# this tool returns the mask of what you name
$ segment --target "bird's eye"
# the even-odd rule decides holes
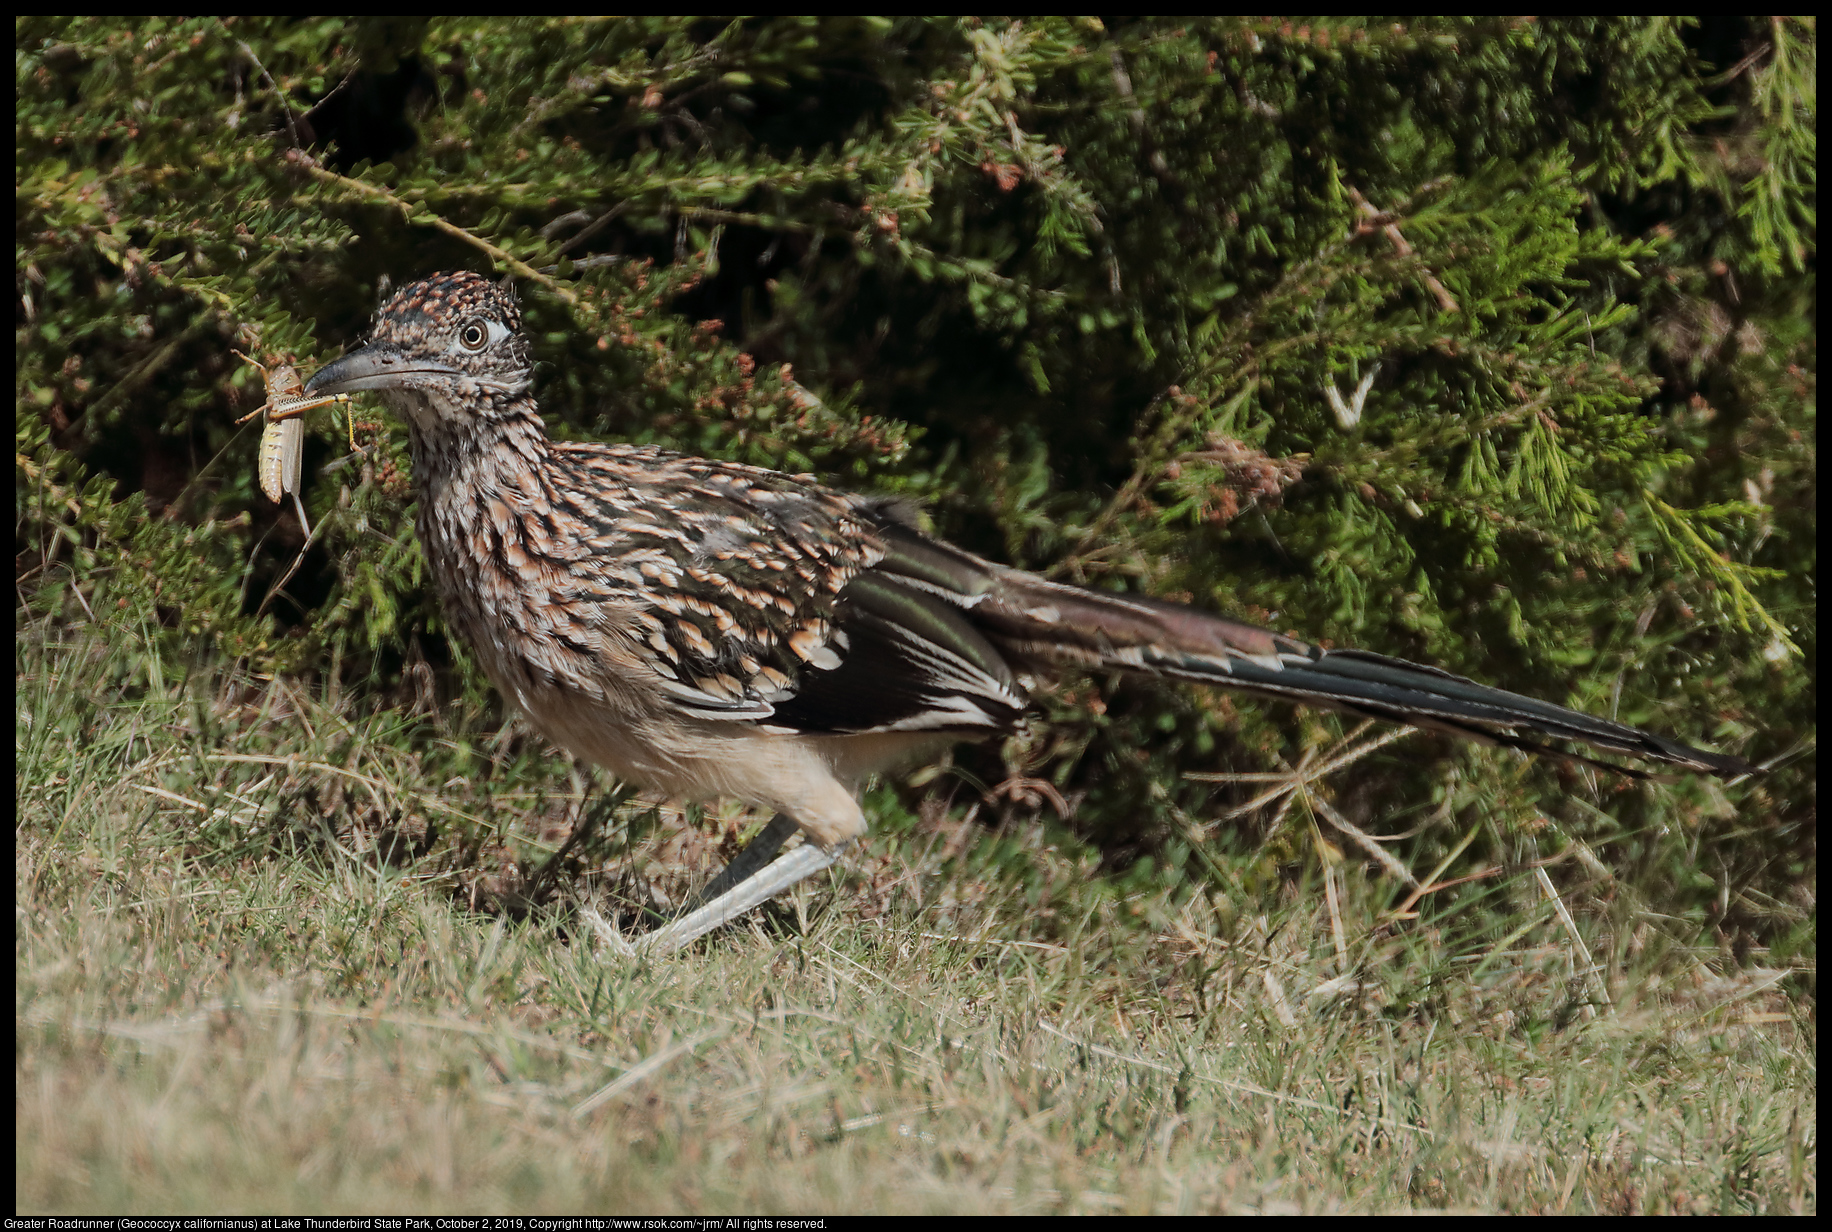
[[[481,350],[489,340],[490,332],[482,320],[474,320],[465,324],[460,330],[458,336],[461,345],[468,350],[475,351]]]

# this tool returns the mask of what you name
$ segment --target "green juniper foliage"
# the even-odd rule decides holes
[[[1323,641],[1397,654],[1761,760],[1800,749],[1812,730],[1815,26],[1781,19],[1430,19],[1409,23],[1048,19],[42,19],[17,24],[17,505],[21,620],[105,627],[180,662],[209,657],[319,680],[388,705],[428,686],[448,711],[492,705],[459,647],[446,645],[413,537],[404,432],[359,421],[353,458],[341,410],[311,413],[303,487],[314,538],[255,485],[260,375],[230,350],[313,368],[358,334],[385,285],[460,266],[512,276],[528,314],[549,430],[563,437],[654,442],[918,500],[943,534],[993,557],[1089,585],[1180,599]],[[1423,869],[1473,829],[1493,859],[1551,855],[1582,838],[1614,864],[1671,880],[1669,906],[1779,943],[1791,925],[1754,907],[1810,873],[1811,759],[1747,784],[1635,788],[1416,736],[1332,777],[1337,808],[1383,832],[1414,831],[1407,859]],[[1059,803],[1127,876],[1224,880],[1212,852],[1257,844],[1274,866],[1306,842],[1277,810],[1220,821],[1254,790],[1183,777],[1293,765],[1343,724],[1228,697],[1071,679],[1029,735],[959,755],[916,789],[1008,818]],[[434,706],[409,740],[443,731]]]

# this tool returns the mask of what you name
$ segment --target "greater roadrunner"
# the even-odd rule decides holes
[[[533,397],[530,349],[513,295],[475,272],[441,273],[402,289],[378,314],[367,344],[316,372],[304,391],[315,396],[374,391],[409,423],[419,534],[447,616],[495,684],[548,739],[660,794],[698,800],[729,796],[778,814],[702,896],[708,902],[645,939],[654,950],[676,948],[822,868],[867,828],[853,791],[865,776],[956,741],[1008,732],[1028,706],[1026,674],[1062,668],[1111,670],[1202,682],[1588,761],[1523,737],[1524,731],[1726,777],[1748,771],[1746,762],[1379,654],[1327,649],[1172,603],[1093,592],[1001,566],[922,533],[899,503],[835,491],[803,476],[627,445],[550,441]],[[810,840],[768,864],[797,827]]]

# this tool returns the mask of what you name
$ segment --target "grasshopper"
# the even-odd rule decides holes
[[[237,356],[263,370],[267,402],[235,422],[239,425],[265,412],[266,418],[259,455],[258,476],[263,493],[274,503],[280,503],[286,495],[294,495],[296,504],[302,463],[303,413],[322,405],[354,402],[349,394],[338,394],[312,398],[305,397],[303,382],[292,364],[279,364],[271,368],[235,350]],[[356,449],[352,422],[348,427],[352,452]]]

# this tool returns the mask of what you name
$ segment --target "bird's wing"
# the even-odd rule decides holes
[[[592,472],[563,490],[593,506],[568,511],[595,533],[577,545],[574,568],[592,573],[591,584],[612,602],[631,648],[669,699],[700,718],[754,722],[778,732],[963,731],[1009,726],[1028,701],[997,650],[957,609],[879,569],[888,555],[869,502],[793,477],[738,464],[688,458],[646,447],[567,445],[556,448],[556,461]]]

